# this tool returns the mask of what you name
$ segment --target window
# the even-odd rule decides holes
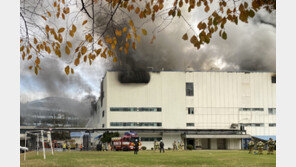
[[[139,107],[141,108],[133,107],[110,107],[110,111],[115,112],[161,112],[162,110],[162,108],[158,107]]]
[[[241,124],[245,127],[251,127],[253,125],[250,123],[246,123],[248,124]]]
[[[276,76],[272,76],[271,79],[272,83],[276,83]]]
[[[264,124],[260,123],[256,123],[252,126],[259,127],[264,127]]]
[[[264,108],[239,108],[239,111],[264,111]]]
[[[193,83],[186,83],[186,96],[194,96],[194,92]]]
[[[156,122],[112,122],[111,121],[110,126],[125,126],[123,127],[127,126],[142,127],[156,127],[154,126],[161,127],[162,125],[162,123]]]
[[[276,113],[276,108],[268,108],[268,113],[271,115],[275,115]]]
[[[190,107],[191,108],[186,108],[188,109],[188,113],[189,115],[194,114],[194,108]]]
[[[276,127],[276,123],[269,123],[269,127]]]
[[[194,123],[186,123],[186,126],[189,127],[193,127],[194,125]]]
[[[243,124],[240,125],[243,125],[245,127],[264,127],[264,123],[247,123]]]
[[[104,128],[104,124],[102,124],[102,128]]]
[[[159,141],[163,139],[160,137],[141,137],[141,141],[148,141],[152,142],[155,141]]]
[[[104,109],[102,113],[102,119],[104,116]]]

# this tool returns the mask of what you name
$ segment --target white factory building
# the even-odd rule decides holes
[[[171,71],[149,72],[150,80],[148,83],[122,83],[118,80],[119,72],[113,71],[108,71],[103,79],[101,87],[101,96],[98,103],[99,107],[97,118],[99,121],[97,128],[133,130],[138,133],[141,138],[143,146],[146,146],[149,150],[153,145],[153,141],[162,139],[165,144],[165,148],[172,148],[173,141],[184,141],[185,145],[189,144],[194,146],[197,149],[242,149],[247,139],[251,137],[263,138],[276,137],[276,82],[275,73],[267,72],[207,72],[185,71]],[[241,126],[245,126],[243,130]]]

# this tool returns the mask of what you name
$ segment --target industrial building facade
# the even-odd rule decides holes
[[[219,72],[171,71],[149,72],[150,80],[148,83],[121,83],[118,78],[119,73],[114,71],[108,71],[103,79],[101,87],[101,96],[98,103],[99,107],[98,118],[99,121],[98,128],[112,128],[135,129],[145,129],[139,132],[143,145],[150,149],[153,145],[153,141],[162,139],[165,144],[165,148],[171,148],[174,141],[183,141],[186,145],[191,144],[194,148],[209,149],[241,149],[243,144],[242,139],[254,136],[276,136],[276,84],[275,73],[267,72]],[[219,130],[223,131],[240,129],[243,125],[247,134],[199,133],[199,130]],[[181,130],[190,130],[197,132],[189,134]],[[181,131],[170,132],[166,132],[165,129],[171,130],[173,129]],[[165,131],[160,131],[150,132],[154,129],[162,129]]]

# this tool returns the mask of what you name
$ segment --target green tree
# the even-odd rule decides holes
[[[111,138],[114,137],[119,137],[119,133],[117,132],[111,132],[107,131],[103,133],[103,136],[101,140],[104,144],[106,142],[109,143],[111,142]]]

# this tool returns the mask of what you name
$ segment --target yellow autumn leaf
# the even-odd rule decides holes
[[[29,66],[29,70],[33,69],[32,68],[32,66]]]
[[[72,48],[72,43],[68,41],[66,42],[69,47]]]
[[[79,50],[79,46],[75,49],[75,53],[77,53]]]
[[[147,31],[144,29],[142,29],[142,33],[145,35],[147,35]]]
[[[68,65],[65,69],[65,72],[68,76],[70,68]]]
[[[98,43],[98,45],[103,46],[103,45],[102,42],[101,44],[102,40],[99,40]]]
[[[139,43],[141,39],[140,35],[137,35],[136,38],[138,42]]]
[[[117,58],[115,56],[113,59],[113,62],[117,62]]]
[[[38,70],[36,66],[35,67],[35,74],[38,75]]]
[[[37,44],[37,40],[38,39],[34,38],[34,44]]]
[[[83,25],[85,25],[87,22],[87,20],[84,20],[82,24]]]
[[[125,48],[129,49],[127,48],[129,48],[129,43],[127,41],[125,44]]]
[[[23,51],[24,50],[24,46],[21,46],[20,49],[20,51]]]
[[[129,26],[132,27],[134,26],[134,24],[132,20],[129,21]]]
[[[32,57],[32,55],[29,55],[27,59],[28,60],[30,60]]]
[[[51,16],[51,14],[48,10],[47,13],[49,16],[50,18]]]
[[[80,61],[79,57],[78,59],[77,57],[74,62],[74,65],[77,66],[79,65]]]
[[[188,36],[187,33],[185,33],[182,38],[184,40],[188,40]]]
[[[76,27],[73,23],[72,25],[72,30],[75,34],[77,28]]]
[[[55,54],[59,57],[61,57],[61,52],[57,47],[55,50]]]
[[[71,68],[71,73],[74,74],[74,70],[75,69]]]
[[[133,49],[136,50],[136,46],[134,41],[132,44]]]
[[[81,49],[81,54],[83,55],[87,52],[87,48],[84,46],[82,46]]]
[[[128,50],[125,48],[124,47],[124,51],[126,55],[128,54]]]
[[[74,33],[73,30],[69,30],[71,31],[69,33],[71,37],[74,37]]]
[[[127,39],[131,39],[131,34],[129,32],[126,37]]]
[[[70,54],[70,50],[68,46],[66,46],[65,48],[65,52],[68,56]]]
[[[40,60],[39,57],[36,57],[35,64],[40,64]]]
[[[98,49],[94,51],[97,53],[95,54],[99,55],[102,49]]]
[[[41,17],[46,21],[47,20],[46,17],[42,16]]]
[[[23,52],[22,57],[23,61],[25,58],[25,53]]]
[[[71,11],[70,10],[68,6],[65,10],[65,14],[67,14]]]
[[[65,29],[66,28],[60,28],[58,31],[58,33],[62,33]]]
[[[113,44],[111,44],[111,48],[114,50],[115,49],[115,45]]]
[[[115,34],[120,37],[122,34],[120,30],[115,30]]]
[[[138,7],[135,9],[135,13],[138,14],[140,12],[140,8]]]
[[[123,29],[123,33],[127,31],[127,27],[124,27]]]

